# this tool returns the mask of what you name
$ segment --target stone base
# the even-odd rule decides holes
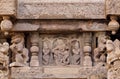
[[[106,76],[107,72],[107,70],[103,67],[99,68],[91,67],[78,67],[80,66],[72,67],[61,67],[63,66],[59,67],[51,66],[47,66],[45,67],[15,67],[11,68],[11,76],[12,78],[10,79],[33,79],[48,78],[85,78],[89,79],[90,77],[90,76],[94,75],[98,75],[98,74],[104,77]]]

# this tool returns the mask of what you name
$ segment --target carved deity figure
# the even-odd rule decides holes
[[[68,45],[67,45],[65,40],[61,39],[57,39],[54,43],[54,47],[52,51],[53,51],[55,62],[57,65],[68,65],[70,63],[69,56],[69,50]]]
[[[9,45],[7,42],[2,43],[4,44],[0,44],[0,79],[8,79],[8,75],[9,71],[8,69],[9,59],[8,57]]]
[[[20,33],[18,33],[13,36],[11,41],[12,45],[10,47],[11,50],[13,55],[13,62],[9,65],[12,66],[26,66],[29,64],[27,62],[29,57],[28,56],[28,50],[29,49],[25,48],[24,41],[24,34]]]
[[[107,57],[108,71],[108,79],[119,79],[120,77],[120,42],[117,38],[114,42],[112,40],[108,40],[106,44],[107,53]]]
[[[43,59],[42,57],[43,63],[45,65],[51,64],[50,63],[50,44],[49,46],[50,41],[44,41],[43,44],[43,57],[42,55]]]
[[[108,40],[106,44],[107,54],[107,61],[108,65],[112,65],[112,62],[115,67],[115,64],[118,64],[114,62],[116,62],[120,61],[120,42],[117,38],[113,43],[111,40]]]
[[[80,64],[80,55],[81,53],[79,41],[74,40],[74,42],[73,40],[71,46],[72,44],[72,63],[73,65],[77,65]]]

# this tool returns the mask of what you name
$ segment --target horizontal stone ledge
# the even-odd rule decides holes
[[[26,79],[39,78],[86,78],[92,75],[101,75],[106,77],[107,75],[107,71],[105,67],[98,67],[100,68],[94,67],[81,67],[77,66],[76,68],[76,66],[68,67],[62,66],[64,67],[56,66],[48,66],[46,67],[15,67],[11,68],[11,75],[12,79],[21,79],[28,78]]]
[[[20,19],[104,19],[106,18],[105,11],[105,0],[56,0],[58,1],[54,0],[18,0],[17,3],[18,4],[17,7],[17,18]]]
[[[48,20],[44,21],[24,21],[18,22],[15,24],[13,29],[11,30],[14,31],[37,31],[45,33],[48,32],[56,32],[61,31],[59,32],[64,31],[69,31],[67,32],[72,31],[79,32],[83,31],[81,32],[86,31],[105,31],[109,30],[106,28],[108,27],[105,21],[86,21],[72,20],[68,20],[60,21],[62,20],[54,21],[56,20],[51,21]]]

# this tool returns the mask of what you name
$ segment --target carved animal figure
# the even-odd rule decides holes
[[[18,33],[20,34],[15,34],[12,38],[12,42],[11,40],[12,44],[10,47],[11,50],[13,54],[13,60],[14,62],[9,65],[12,66],[27,66],[27,62],[29,57],[28,56],[28,50],[29,49],[25,48],[24,41],[24,34]]]

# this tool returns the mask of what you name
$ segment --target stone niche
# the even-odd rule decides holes
[[[106,70],[105,66],[101,65],[100,63],[100,66],[98,61],[98,65],[94,65],[94,61],[90,59],[92,59],[92,55],[93,55],[92,51],[89,51],[89,50],[85,52],[86,47],[87,47],[91,46],[93,51],[96,46],[95,47],[95,43],[99,41],[95,39],[101,37],[101,35],[104,35],[104,32],[96,33],[92,35],[92,33],[90,32],[81,32],[83,33],[61,34],[41,34],[37,37],[39,37],[39,49],[40,49],[38,54],[39,66],[33,67],[35,66],[19,67],[12,67],[11,70],[11,79],[31,79],[52,78],[59,79],[63,78],[68,79],[66,78],[85,79],[101,79],[106,78],[107,74],[107,70]],[[91,42],[91,40],[92,39],[96,42]],[[87,57],[90,60],[86,60]],[[30,38],[29,36],[28,38]],[[85,45],[85,49],[84,47]],[[29,43],[28,44],[29,46]]]

